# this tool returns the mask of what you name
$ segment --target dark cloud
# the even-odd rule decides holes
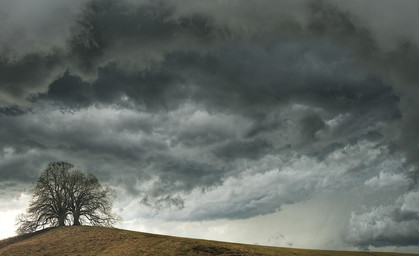
[[[38,179],[40,173],[46,165],[51,157],[51,154],[44,152],[39,151],[35,149],[16,149],[3,144],[0,155],[1,180],[6,182],[8,181],[19,186],[23,186],[29,189],[31,184]]]
[[[25,110],[24,110],[17,105],[10,105],[12,106],[0,107],[0,113],[11,116],[16,116],[21,115],[25,113]]]
[[[330,4],[324,1],[315,1],[311,6],[314,15],[311,22],[314,26],[309,26],[310,30],[321,35],[329,37],[355,54],[361,59],[365,61],[365,64],[373,67],[371,71],[381,76],[383,80],[392,85],[393,89],[399,97],[401,113],[394,113],[395,116],[403,116],[402,121],[402,128],[401,136],[390,144],[398,152],[403,152],[407,159],[409,164],[417,166],[419,162],[417,158],[418,148],[413,141],[417,131],[419,122],[411,110],[415,108],[415,104],[413,98],[417,97],[419,91],[412,86],[419,81],[418,73],[413,70],[419,59],[419,52],[417,44],[409,40],[409,24],[397,33],[405,33],[404,35],[396,38],[384,38],[395,42],[389,51],[380,51],[380,46],[386,43],[374,40],[373,33],[364,26],[356,16],[346,11],[339,10],[338,5]],[[416,173],[413,179],[417,180],[418,175]],[[400,19],[395,19],[396,22],[400,22]],[[398,7],[405,8],[409,5]],[[411,18],[406,17],[407,20]]]
[[[169,110],[179,106],[179,100],[186,98],[185,92],[185,88],[181,86],[181,78],[175,74],[170,70],[148,70],[141,72],[121,72],[121,68],[113,65],[109,65],[100,69],[97,80],[93,83],[92,87],[99,102],[108,103],[120,103],[124,98],[128,98],[147,111],[155,112],[163,110]]]
[[[97,66],[111,58],[115,58],[115,52],[121,56],[150,51],[162,49],[171,48],[164,42],[171,41],[171,45],[175,45],[179,43],[207,43],[216,32],[210,20],[204,16],[192,15],[180,17],[176,19],[173,16],[173,7],[166,3],[147,2],[139,5],[130,4],[124,1],[120,2],[108,0],[106,1],[92,1],[85,7],[84,11],[73,30],[72,36],[69,40],[70,53],[76,64],[77,69],[82,72],[89,72],[96,71]]]
[[[23,58],[13,59],[0,57],[0,89],[2,93],[1,98],[1,102],[22,104],[22,100],[27,97],[30,92],[36,92],[45,90],[43,84],[47,84],[52,77],[51,77],[56,71],[58,66],[62,65],[60,53],[42,54],[38,53],[26,54]]]
[[[158,179],[151,194],[152,195],[158,195],[176,192],[189,192],[196,188],[208,188],[222,183],[223,176],[227,175],[227,171],[223,168],[217,168],[216,166],[203,163],[193,160],[177,159],[170,156],[169,157],[160,155],[155,158],[157,159],[152,159],[153,165],[155,169],[155,174],[158,174]]]
[[[301,137],[304,142],[310,142],[316,140],[316,133],[324,129],[326,126],[324,122],[318,115],[314,114],[308,114],[303,117],[299,122],[300,132]]]
[[[84,80],[82,76],[66,72],[49,85],[48,92],[31,96],[32,102],[49,101],[65,108],[76,110],[98,104],[125,106],[124,101],[133,102],[137,108],[156,113],[178,109],[186,99],[198,105],[202,104],[210,110],[241,115],[251,119],[255,125],[247,135],[255,136],[263,132],[273,132],[283,124],[277,120],[268,120],[270,107],[298,104],[320,108],[327,114],[323,117],[315,113],[298,115],[290,120],[297,123],[300,140],[292,143],[313,144],[318,133],[327,128],[322,118],[348,113],[353,117],[345,122],[353,126],[343,125],[333,131],[335,136],[340,132],[341,137],[355,136],[360,126],[373,125],[377,122],[392,117],[391,112],[397,113],[397,98],[391,89],[379,80],[354,72],[352,57],[329,43],[316,39],[303,43],[292,40],[275,41],[268,47],[252,43],[230,42],[219,48],[203,53],[196,50],[176,50],[163,55],[164,59],[159,63],[145,70],[125,69],[123,64],[116,62],[104,63],[112,56],[118,56],[119,50],[115,52],[111,49],[117,41],[130,42],[124,50],[142,48],[132,42],[143,43],[148,40],[152,42],[171,40],[175,33],[186,34],[192,37],[208,37],[210,32],[200,27],[210,27],[204,17],[194,16],[171,20],[172,10],[167,6],[148,4],[137,7],[111,1],[89,3],[75,27],[69,44],[72,56],[85,63],[78,67],[84,71],[97,70],[97,77],[92,81]],[[129,159],[148,159],[152,162],[159,162],[158,158],[154,157],[155,152],[165,148],[164,143],[155,141],[148,144],[145,139],[140,146],[120,139],[106,138],[106,134],[98,131],[98,125],[93,123],[89,126],[78,126],[82,121],[78,120],[62,130],[57,130],[55,126],[46,129],[36,124],[30,132],[26,129],[14,131],[16,137],[26,133],[24,142],[65,150],[83,150],[98,155],[104,154]],[[252,141],[234,141],[230,143],[221,143],[228,138],[220,129],[211,131],[211,127],[202,127],[201,131],[191,129],[182,131],[170,139],[175,143],[181,143],[186,146],[219,144],[212,152],[220,159],[257,159],[271,152],[273,148],[284,145],[273,145],[265,138],[256,138]],[[221,183],[224,172],[211,172],[214,177],[207,179],[208,183],[201,183],[190,175],[182,175],[185,170],[198,170],[198,166],[208,166],[208,163],[182,164],[175,161],[172,176],[162,172],[165,186],[169,187],[175,176],[177,180],[185,179],[183,188],[179,187],[178,191],[190,191],[192,183],[205,187]],[[207,177],[198,171],[196,177]],[[146,126],[138,126],[141,132]],[[159,165],[160,170],[168,169]],[[128,124],[125,129],[132,130]],[[331,9],[332,14],[337,9]],[[148,134],[151,128],[146,128]],[[101,57],[101,61],[94,60]]]
[[[252,159],[257,159],[267,154],[271,153],[273,149],[271,144],[267,141],[262,139],[257,139],[250,141],[228,141],[222,145],[216,148],[213,153],[219,158],[224,159],[228,161],[234,160],[239,158]]]
[[[199,146],[210,145],[222,142],[230,138],[229,132],[220,129],[215,125],[209,125],[202,127],[194,127],[189,129],[181,130],[173,142],[173,145],[180,143],[186,146],[190,147]]]
[[[174,197],[170,195],[166,195],[157,199],[152,198],[151,200],[149,196],[145,196],[141,201],[141,204],[158,209],[175,207],[179,209],[185,208],[184,207],[184,200],[178,196]]]
[[[118,61],[125,65],[131,63],[148,65],[147,63],[163,57],[168,50],[181,49],[187,44],[208,44],[216,32],[210,20],[203,16],[191,15],[177,18],[173,18],[173,9],[169,4],[147,2],[137,5],[131,4],[126,1],[118,2],[110,1],[91,1],[84,6],[84,11],[79,14],[79,18],[75,23],[70,23],[72,27],[70,35],[67,41],[58,47],[51,45],[46,49],[40,50],[36,48],[31,52],[26,49],[13,49],[13,44],[6,47],[7,51],[3,52],[0,61],[0,74],[3,74],[0,81],[3,93],[8,97],[1,100],[11,103],[19,99],[19,104],[23,104],[25,99],[31,94],[44,93],[51,80],[67,68],[74,71],[73,76],[86,75],[90,78],[95,77],[101,66],[111,61]],[[71,77],[61,77],[60,83]],[[76,86],[72,89],[77,91],[82,89]],[[69,85],[65,88],[61,83],[61,89],[67,90]],[[168,40],[172,41],[171,45],[165,44]],[[54,83],[53,88],[60,86]],[[158,86],[152,89],[158,91]],[[148,72],[144,70],[143,75]],[[22,50],[22,55],[18,50]],[[19,54],[11,54],[15,52]]]
[[[91,87],[89,83],[83,81],[80,77],[72,75],[67,70],[64,74],[49,85],[48,92],[36,95],[31,95],[30,100],[34,102],[41,100],[48,100],[54,103],[58,103],[64,107],[72,109],[76,109],[89,106],[93,100],[93,95]]]
[[[377,49],[376,42],[373,38],[370,31],[366,28],[358,24],[355,16],[348,12],[340,10],[335,4],[324,1],[311,1],[309,5],[310,15],[308,26],[308,30],[316,36],[325,36],[337,41],[346,48],[350,49],[356,52],[357,55],[368,58],[377,53]]]
[[[373,108],[378,118],[398,118],[398,98],[389,86],[378,79],[357,74],[351,69],[351,58],[335,49],[330,52],[329,46],[317,41],[312,44],[301,44],[287,41],[278,43],[270,49],[254,45],[233,45],[205,55],[195,52],[177,52],[167,55],[165,61],[152,69],[143,71],[125,71],[116,64],[109,64],[99,69],[98,78],[89,85],[74,76],[65,75],[50,85],[48,94],[39,98],[47,98],[64,103],[75,104],[85,104],[97,102],[107,104],[120,102],[125,96],[151,112],[176,108],[185,100],[191,100],[199,104],[207,101],[207,107],[236,112],[257,118],[259,123],[263,123],[263,117],[253,115],[252,113],[266,114],[266,110],[271,106],[296,102],[333,111],[332,114],[351,112],[361,116]],[[293,56],[304,56],[297,59]]]

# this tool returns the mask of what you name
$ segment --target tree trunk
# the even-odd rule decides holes
[[[77,211],[76,210],[73,214],[73,226],[76,226],[81,225],[79,218],[80,218],[80,213]]]
[[[58,225],[61,226],[65,226],[65,216],[66,218],[65,214],[62,214],[58,216]]]

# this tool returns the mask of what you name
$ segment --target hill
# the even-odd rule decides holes
[[[62,227],[52,228],[31,234],[9,238],[0,241],[0,255],[30,255],[34,256],[59,255],[166,255],[260,255],[307,256],[346,256],[350,255],[359,256],[371,256],[410,255],[408,254],[368,252],[353,252],[308,250],[262,246],[220,242],[158,235],[111,228],[83,226],[75,227]]]

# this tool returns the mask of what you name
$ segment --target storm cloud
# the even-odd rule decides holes
[[[406,12],[406,18],[399,14],[380,24],[365,11],[377,9],[378,17],[387,17],[396,3],[392,1],[353,2],[327,1],[256,1],[237,2],[172,1],[77,1],[73,4],[43,0],[36,6],[23,0],[5,4],[0,28],[5,36],[0,41],[0,193],[29,193],[30,185],[50,161],[65,160],[93,173],[104,183],[115,188],[120,196],[115,208],[130,223],[140,219],[184,222],[250,219],[280,212],[285,206],[302,204],[326,193],[343,192],[354,197],[348,216],[339,218],[342,245],[364,249],[386,246],[417,246],[419,220],[416,205],[419,172],[418,143],[419,120],[416,114],[418,91],[419,40],[415,35],[416,14],[406,10],[419,8],[416,1],[402,1],[396,5]],[[55,23],[54,30],[45,30],[45,24]]]

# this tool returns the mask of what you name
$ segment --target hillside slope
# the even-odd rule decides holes
[[[347,252],[306,250],[239,244],[193,239],[166,236],[102,227],[77,226],[79,227],[65,227],[53,228],[24,236],[10,238],[0,241],[0,255],[31,255],[35,256],[40,255],[44,256],[49,255],[272,255],[297,256],[301,255],[310,256],[346,256],[350,255],[361,256],[373,256],[410,255],[408,254],[385,253],[371,252]]]

